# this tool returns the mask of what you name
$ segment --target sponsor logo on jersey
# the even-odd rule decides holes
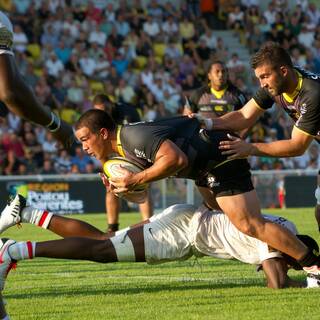
[[[301,115],[305,114],[307,112],[307,108],[306,103],[303,103],[300,108],[300,111]]]
[[[144,159],[147,159],[145,152],[141,150],[139,150],[135,148],[134,150],[136,157]]]

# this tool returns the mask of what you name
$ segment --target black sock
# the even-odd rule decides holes
[[[119,230],[119,224],[117,223],[113,224],[108,224],[108,232],[114,232]]]
[[[319,266],[320,264],[320,260],[318,255],[314,254],[313,250],[309,249],[306,255],[297,262],[303,267],[307,267],[315,265]]]

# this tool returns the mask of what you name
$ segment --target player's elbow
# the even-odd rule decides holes
[[[179,171],[187,167],[188,165],[188,159],[186,155],[184,154],[179,154],[178,156],[177,154],[175,161],[175,165],[178,171],[179,169]]]

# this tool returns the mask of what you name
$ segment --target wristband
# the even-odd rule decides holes
[[[51,112],[51,120],[49,124],[47,125],[46,126],[50,132],[55,132],[59,130],[61,125],[61,119],[53,112]]]

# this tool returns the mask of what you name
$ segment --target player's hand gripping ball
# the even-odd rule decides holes
[[[104,163],[103,168],[104,173],[108,179],[113,178],[121,178],[124,174],[122,170],[120,169],[125,169],[133,173],[138,173],[144,170],[143,169],[143,168],[137,164],[136,164],[125,158],[119,157],[115,157],[108,160]],[[146,190],[148,186],[148,184],[141,184],[143,185],[138,185],[132,190],[127,193],[136,193],[141,192]]]

